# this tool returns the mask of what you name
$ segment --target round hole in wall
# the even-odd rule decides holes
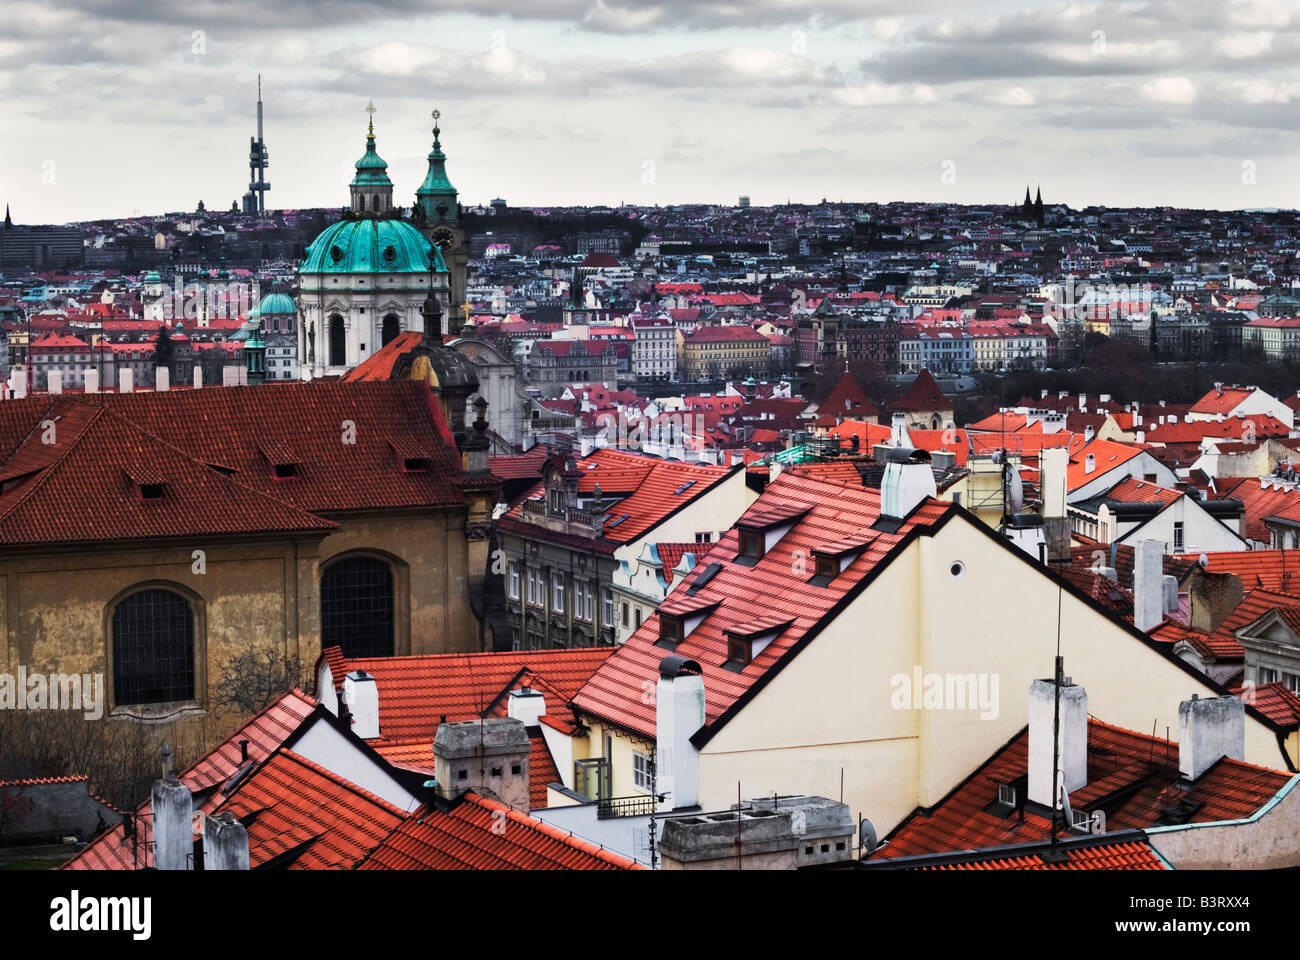
[[[952,563],[949,568],[950,576],[954,579],[959,579],[964,575],[965,567],[963,563],[959,561]]]

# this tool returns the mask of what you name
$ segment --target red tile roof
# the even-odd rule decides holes
[[[928,857],[900,866],[908,869],[965,871],[1042,870],[1088,871],[1093,870],[1167,870],[1172,869],[1145,839],[1125,839],[1079,842],[1068,839],[1057,847],[1064,859],[1047,861],[1043,860],[1043,850],[1023,849],[1023,845],[991,848],[977,853],[942,858],[942,862],[933,862],[938,858]],[[889,863],[886,858],[871,863]]]
[[[1106,499],[1127,503],[1154,503],[1168,506],[1184,494],[1180,491],[1174,490],[1128,476],[1105,494]]]
[[[344,373],[340,379],[344,381],[359,381],[390,380],[400,358],[423,341],[423,331],[402,331],[391,341],[354,368]]]
[[[825,415],[861,417],[879,416],[880,410],[868,397],[856,379],[846,371],[835,384],[828,395],[818,405],[818,412]]]
[[[359,869],[451,870],[456,869],[588,870],[645,869],[635,862],[477,794],[469,793],[447,813],[422,811],[409,818],[361,863]]]
[[[1095,438],[1085,443],[1081,435],[1075,434],[1076,442],[1071,443],[1070,461],[1067,467],[1067,490],[1073,491],[1100,478],[1108,472],[1122,465],[1142,453],[1139,448],[1112,441]],[[1090,473],[1087,469],[1087,459],[1090,454],[1094,457],[1094,468]]]
[[[592,495],[598,483],[605,498],[608,519],[599,541],[609,545],[626,543],[637,539],[684,505],[708,491],[732,474],[733,468],[667,460],[614,449],[600,449],[577,461],[580,472],[579,493]],[[538,532],[544,529],[528,522],[523,512],[523,504],[519,501],[499,522],[507,529]],[[540,482],[523,499],[542,497],[544,485]],[[609,522],[625,514],[627,519],[611,527]],[[622,497],[616,502],[609,502],[612,497]]]
[[[442,716],[453,722],[505,714],[507,692],[518,685],[543,686],[548,713],[564,716],[566,704],[614,650],[611,646],[567,649],[344,659],[337,668],[344,674],[363,669],[375,677],[380,703],[380,734],[383,741],[405,741],[419,738],[431,743]]]
[[[716,606],[672,652],[701,663],[706,693],[706,728],[711,727],[784,656],[838,612],[838,607],[912,530],[933,524],[953,509],[952,505],[931,499],[918,508],[896,534],[877,533],[869,545],[829,586],[812,586],[807,574],[796,573],[795,550],[807,557],[811,551],[850,536],[874,533],[869,528],[880,516],[880,491],[826,481],[798,471],[784,471],[740,519],[740,523],[783,517],[793,522],[792,528],[753,567],[735,563],[740,538],[736,527],[729,531],[660,609],[673,609],[687,603]],[[641,628],[602,665],[573,701],[579,709],[651,738],[655,732],[655,703],[643,697],[643,683],[656,681],[659,664],[668,651],[658,646],[659,614],[646,619]],[[795,619],[738,673],[722,666],[727,657],[727,629],[762,616]],[[688,591],[715,562],[721,567],[695,595]]]
[[[902,396],[893,406],[893,411],[914,412],[923,412],[952,409],[952,402],[944,396],[933,377],[927,369],[923,369],[912,382]]]
[[[251,869],[274,863],[285,869],[353,869],[403,823],[405,811],[290,750],[280,750],[250,776],[218,807],[221,813],[229,812],[242,822],[253,815],[252,822],[247,824]]]
[[[1290,781],[1290,774],[1226,758],[1214,765],[1186,790],[1179,787],[1178,744],[1110,725],[1091,717],[1088,722],[1088,783],[1069,797],[1074,810],[1087,810],[1094,804],[1107,807],[1107,825],[1110,830],[1150,827],[1161,823],[1161,809],[1181,800],[1202,804],[1187,822],[1206,823],[1251,817]],[[1027,727],[933,808],[911,814],[888,836],[889,841],[871,859],[884,859],[946,851],[967,850],[1046,840],[1050,837],[1051,821],[1030,808],[1025,810],[1023,819],[1016,815],[1005,817],[989,810],[998,798],[998,787],[1028,774],[1028,731]]]
[[[301,691],[295,690],[287,693],[255,716],[219,746],[179,775],[179,780],[196,793],[226,782],[243,765],[240,742],[246,740],[249,760],[260,763],[275,752],[316,706],[316,701]],[[134,842],[125,836],[124,827],[120,824],[102,833],[62,869],[134,869],[137,862],[141,868],[152,865],[152,818],[148,816],[151,801],[146,800],[136,809],[136,838]],[[196,803],[196,809],[210,814],[225,798],[215,791],[204,800]]]
[[[1224,387],[1221,391],[1216,388],[1209,391],[1191,406],[1191,412],[1212,415],[1228,414],[1253,394],[1255,388],[1247,388],[1235,387]]]
[[[35,396],[0,404],[0,472],[12,478],[40,468],[29,480],[0,495],[0,536],[11,542],[77,540],[279,529],[329,530],[330,521],[303,513],[379,508],[423,507],[463,503],[460,466],[450,435],[428,385],[416,382],[350,383],[319,381],[169,392],[80,394],[75,397]],[[296,452],[297,474],[289,481],[278,481],[263,451],[267,445]],[[129,485],[135,469],[166,481],[160,501],[140,503]],[[403,472],[394,447],[424,452],[434,468],[423,472]],[[58,443],[44,445],[42,421],[55,419]],[[345,430],[355,442],[343,442]]]

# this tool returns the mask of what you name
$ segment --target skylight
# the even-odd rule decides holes
[[[693,486],[697,482],[694,480],[689,480],[681,485],[674,491],[674,495],[680,495]]]

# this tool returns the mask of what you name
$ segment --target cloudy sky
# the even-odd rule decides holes
[[[351,166],[363,150],[367,102],[374,100],[378,146],[405,205],[423,177],[433,107],[440,108],[449,173],[466,203],[505,197],[511,204],[729,202],[745,192],[758,204],[802,200],[1009,202],[1040,182],[1046,202],[1241,208],[1300,205],[1294,159],[1300,138],[1300,0],[1136,0],[1062,4],[936,0],[342,0],[88,0],[38,3],[6,0],[0,7],[0,202],[10,202],[17,222],[53,222],[228,205],[246,190],[248,137],[254,132],[257,73],[263,74],[272,207],[343,205]]]

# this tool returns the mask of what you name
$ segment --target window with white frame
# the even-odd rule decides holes
[[[606,626],[613,626],[614,622],[614,603],[612,589],[607,587],[603,591],[602,605],[603,607],[603,621]]]
[[[653,758],[651,754],[633,751],[633,762],[634,784],[635,788],[646,793],[651,793],[653,789],[653,778],[652,774]]]
[[[509,575],[508,579],[509,585],[509,598],[515,600],[520,599],[520,576],[518,564],[512,561],[509,565]]]
[[[565,610],[565,586],[563,574],[559,573],[554,573],[552,581],[552,611],[558,613],[563,613]]]
[[[574,615],[575,619],[591,622],[594,614],[594,604],[593,589],[586,581],[576,580],[574,586]]]
[[[1278,670],[1262,666],[1257,668],[1258,682],[1261,685],[1276,682],[1278,678]]]

